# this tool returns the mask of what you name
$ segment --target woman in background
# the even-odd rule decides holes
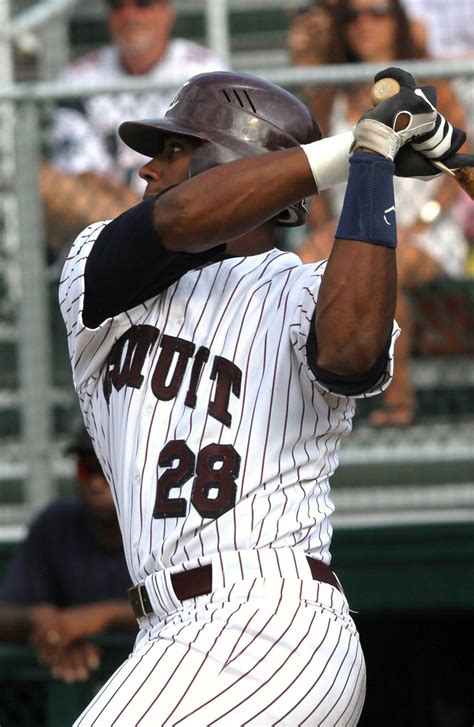
[[[415,179],[394,179],[397,207],[398,251],[398,300],[396,317],[403,332],[397,343],[395,373],[392,383],[383,396],[381,406],[371,412],[370,421],[375,426],[406,426],[414,421],[416,410],[416,397],[410,374],[410,355],[412,346],[413,322],[410,299],[412,291],[434,279],[445,275],[457,277],[464,274],[468,247],[462,227],[451,209],[459,194],[459,187],[446,174],[428,183]],[[404,59],[415,59],[425,57],[399,0],[340,0],[338,5],[339,29],[344,48],[344,58],[346,62],[380,63],[383,67]],[[309,234],[297,251],[304,262],[328,257],[344,193],[344,185],[340,185],[313,200],[309,220]],[[363,83],[340,88],[333,95],[326,131],[329,136],[352,128],[367,105],[371,84]],[[465,127],[463,110],[448,82],[437,81],[438,107],[442,114],[449,108],[449,116],[454,126]]]

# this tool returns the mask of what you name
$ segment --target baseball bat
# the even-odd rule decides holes
[[[455,178],[459,185],[464,189],[471,199],[474,199],[474,167],[463,167],[456,170],[451,170],[444,163],[437,161],[431,161],[432,165],[444,173]],[[386,100],[400,91],[400,86],[397,80],[387,77],[376,82],[371,89],[370,98],[372,105],[376,106],[380,103]]]

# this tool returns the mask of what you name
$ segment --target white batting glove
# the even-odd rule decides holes
[[[433,130],[422,137],[417,138],[411,145],[416,151],[420,152],[427,158],[434,161],[444,161],[451,158],[465,142],[466,138],[466,133],[457,127],[453,127],[447,119],[437,111],[437,116],[435,126]],[[434,87],[427,86],[418,89],[414,92],[421,96],[435,107],[436,105],[436,91]]]
[[[466,140],[466,135],[464,131],[451,125],[437,110],[437,93],[435,87],[431,86],[418,87],[412,75],[402,69],[391,67],[376,74],[374,82],[387,78],[394,78],[399,84],[401,89],[411,90],[428,104],[437,113],[434,127],[421,136],[417,135],[412,142],[412,147],[429,159],[435,161],[444,161],[454,155]]]
[[[354,131],[354,141],[351,151],[355,151],[362,146],[393,160],[401,147],[419,137],[426,139],[434,130],[437,118],[437,111],[428,100],[410,88],[402,88],[399,92],[376,107],[363,114]]]

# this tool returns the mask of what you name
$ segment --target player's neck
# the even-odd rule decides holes
[[[274,248],[275,244],[274,235],[274,231],[275,227],[273,222],[269,222],[232,241],[228,242],[226,246],[226,252],[231,255],[236,256],[242,256],[257,255]]]

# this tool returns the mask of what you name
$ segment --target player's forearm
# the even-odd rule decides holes
[[[198,252],[212,248],[241,236],[274,217],[288,206],[316,193],[316,186],[306,156],[299,147],[265,154],[249,159],[244,159],[214,168],[188,180],[159,197],[154,206],[154,225],[164,246],[171,250],[186,252]]]
[[[379,358],[389,338],[395,313],[397,280],[396,269],[396,229],[392,162],[366,149],[359,149],[352,159],[347,188],[335,240],[319,292],[316,311],[315,328],[318,355],[316,363],[322,369],[343,375],[366,373]]]
[[[349,375],[368,371],[380,355],[389,338],[392,329],[396,298],[396,267],[395,250],[352,240],[336,239],[326,268],[318,298],[315,330],[318,352],[317,365],[321,368],[338,374]]]

